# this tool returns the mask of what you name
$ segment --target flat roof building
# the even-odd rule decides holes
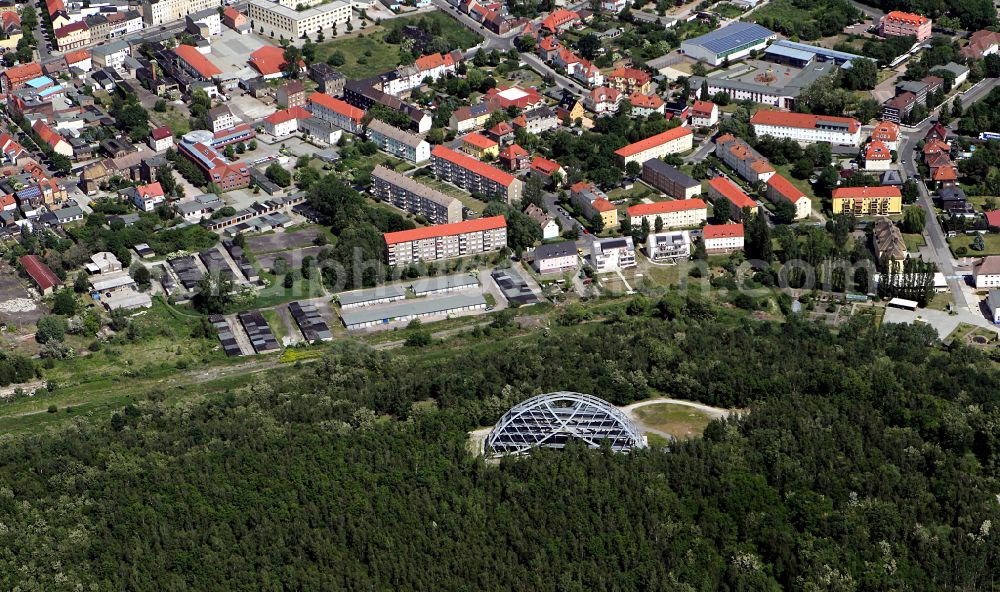
[[[768,42],[776,38],[776,33],[754,23],[735,22],[727,26],[696,38],[683,41],[680,48],[682,53],[715,66],[721,65],[726,59],[733,60],[739,59],[748,55],[753,51],[763,49]]]
[[[340,314],[345,327],[350,330],[355,330],[431,317],[445,317],[458,313],[485,309],[487,305],[482,293],[466,294],[453,294],[436,298],[416,299],[387,305],[347,311],[342,310]]]

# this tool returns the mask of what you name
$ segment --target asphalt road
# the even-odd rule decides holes
[[[919,203],[928,213],[924,235],[938,269],[945,275],[957,309],[978,311],[978,303],[970,303],[963,288],[963,279],[956,275],[954,262],[943,230],[936,216],[932,198],[925,185],[917,176],[916,160],[920,155],[915,152],[915,146],[926,134],[931,127],[939,108],[933,111],[929,117],[916,127],[904,126],[905,138],[900,146],[899,154],[905,178],[916,178],[920,196]],[[962,95],[963,104],[967,107],[987,95],[997,84],[1000,79],[987,79]]]

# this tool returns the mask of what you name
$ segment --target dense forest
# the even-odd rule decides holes
[[[5,436],[0,452],[0,588],[8,590],[231,590],[493,590],[848,591],[907,590],[963,591],[996,589],[1000,541],[992,523],[1000,519],[998,371],[993,361],[962,345],[944,347],[927,326],[874,325],[859,317],[838,330],[792,318],[786,323],[751,321],[699,298],[669,293],[660,300],[640,298],[598,321],[562,314],[552,326],[525,337],[509,327],[462,339],[462,349],[442,344],[390,353],[339,342],[324,359],[221,397],[166,405],[157,397],[138,401],[110,417],[86,419],[47,435]],[[588,450],[547,451],[492,467],[469,455],[466,431],[492,422],[519,399],[556,388],[593,393],[620,404],[660,393],[748,410],[740,418],[711,424],[702,439],[627,456]]]

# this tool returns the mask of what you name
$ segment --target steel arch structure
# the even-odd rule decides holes
[[[540,395],[527,399],[510,409],[491,430],[484,442],[483,453],[488,458],[526,454],[537,447],[562,448],[572,439],[580,440],[591,448],[597,448],[606,443],[616,452],[627,452],[633,449],[646,447],[646,439],[636,425],[623,412],[602,399],[590,395],[566,391],[560,391]]]

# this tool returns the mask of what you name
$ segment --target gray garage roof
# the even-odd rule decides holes
[[[478,286],[479,282],[476,278],[468,274],[454,274],[456,275],[440,276],[416,280],[410,285],[416,295],[418,295],[429,292],[447,289],[452,289],[469,286]]]
[[[442,313],[467,307],[487,304],[481,293],[472,294],[464,293],[435,298],[417,299],[359,309],[341,310],[341,317],[345,325],[349,327],[356,325],[377,322],[390,322],[396,318]]]
[[[337,294],[338,299],[342,306],[362,303],[389,298],[400,298],[405,297],[405,287],[398,285],[382,285],[374,288],[341,293]]]

